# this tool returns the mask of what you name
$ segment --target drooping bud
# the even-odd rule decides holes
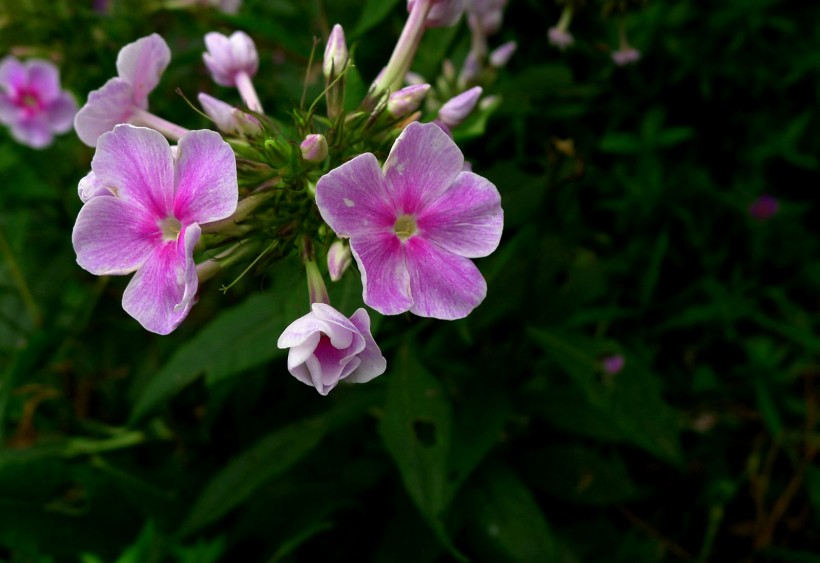
[[[563,30],[558,27],[550,27],[548,31],[548,42],[552,45],[563,51],[574,43],[574,38],[570,32]]]
[[[311,163],[319,163],[325,160],[328,154],[328,145],[325,136],[321,134],[308,134],[300,145],[301,154],[304,160]]]
[[[635,63],[640,60],[641,54],[639,50],[628,46],[623,46],[611,54],[614,63],[619,66],[624,66]]]
[[[431,88],[430,84],[419,84],[405,87],[389,96],[386,108],[388,113],[392,116],[398,118],[410,114],[418,108]]]
[[[330,277],[333,282],[339,281],[346,270],[352,264],[352,254],[349,245],[342,240],[337,240],[333,242],[328,251],[327,258],[327,264]]]
[[[212,119],[219,130],[230,135],[249,136],[253,136],[261,133],[262,129],[260,122],[253,116],[244,112],[225,102],[211,96],[205,93],[199,93],[198,98],[204,112]]]
[[[236,31],[229,37],[216,32],[210,32],[205,35],[205,42],[207,50],[203,55],[203,59],[215,82],[220,85],[228,87],[237,87],[237,74],[244,73],[249,77],[253,77],[258,69],[258,54],[253,40],[245,33],[241,31]]]
[[[329,81],[339,74],[347,63],[349,54],[345,39],[344,31],[341,25],[335,24],[328,38],[325,50],[323,62],[323,73],[326,79]]]
[[[452,98],[443,105],[439,110],[438,115],[438,119],[448,127],[453,128],[462,123],[474,109],[483,91],[480,86],[476,86]]]
[[[514,41],[510,41],[503,44],[491,52],[489,58],[490,65],[496,68],[502,68],[507,64],[517,48],[517,43]]]

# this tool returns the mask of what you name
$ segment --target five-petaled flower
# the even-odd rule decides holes
[[[54,134],[64,133],[71,129],[74,116],[77,110],[76,102],[70,94],[61,90],[58,69],[50,62],[38,59],[30,60],[24,63],[9,55],[0,62],[0,123],[10,126],[11,136],[20,143],[35,148],[43,148],[52,142]]]
[[[127,45],[120,50],[116,63],[118,76],[110,79],[100,88],[89,93],[88,100],[76,115],[75,122],[75,129],[80,139],[89,146],[95,146],[100,135],[113,129],[115,125],[128,122],[139,125],[152,125],[157,118],[148,113],[148,95],[158,84],[162,74],[170,62],[171,54],[167,43],[157,34],[152,34]]]
[[[160,334],[171,333],[187,315],[193,303],[198,283],[192,252],[201,235],[200,225],[228,217],[236,210],[238,191],[235,157],[231,148],[216,131],[190,131],[179,140],[178,152],[175,157],[166,139],[155,130],[119,124],[113,131],[100,136],[91,166],[92,172],[83,179],[80,191],[85,203],[77,218],[72,237],[79,265],[95,275],[123,275],[135,272],[123,295],[123,308],[148,330]]]
[[[311,312],[291,323],[278,339],[277,346],[281,349],[289,348],[288,369],[292,375],[305,384],[315,387],[321,395],[326,395],[342,380],[354,383],[366,383],[385,372],[386,361],[371,334],[369,316],[363,308],[358,309],[349,319],[331,306],[323,303],[312,303]]]
[[[366,153],[356,157],[322,177],[316,186],[316,201],[322,217],[340,237],[349,238],[354,257],[361,271],[365,303],[383,314],[396,314],[409,311],[421,316],[443,319],[465,318],[486,296],[486,281],[470,259],[486,256],[495,250],[500,240],[503,223],[499,192],[490,181],[471,172],[462,171],[464,160],[460,149],[436,124],[413,123],[407,126],[394,144],[382,170],[373,154]]]

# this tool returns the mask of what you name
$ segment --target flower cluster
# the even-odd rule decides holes
[[[149,111],[148,95],[159,86],[165,69],[171,64],[171,52],[164,39],[155,33],[123,47],[116,60],[117,75],[89,95],[74,121],[79,139],[96,149],[89,174],[79,181],[78,193],[83,203],[71,237],[79,265],[94,275],[133,275],[122,296],[123,309],[149,331],[165,335],[176,329],[194,306],[201,283],[238,263],[264,264],[296,253],[305,265],[310,311],[289,325],[276,344],[288,350],[288,371],[324,396],[340,382],[365,383],[386,371],[386,361],[371,333],[369,313],[361,307],[349,317],[332,307],[318,263],[327,262],[327,274],[334,283],[349,274],[355,261],[365,305],[384,315],[407,313],[444,320],[464,318],[484,300],[488,286],[473,260],[493,253],[500,241],[504,222],[500,193],[489,180],[469,170],[452,132],[475,111],[488,84],[418,83],[405,86],[418,43],[427,28],[457,24],[466,8],[471,31],[483,38],[499,30],[505,1],[408,0],[408,21],[384,70],[354,110],[344,97],[346,76],[352,64],[342,27],[337,24],[328,38],[323,63],[325,117],[301,106],[292,109],[287,127],[274,115],[266,114],[252,80],[260,70],[260,57],[253,39],[241,30],[228,35],[213,32],[205,35],[202,61],[216,84],[236,89],[243,104],[235,105],[200,91],[196,97],[219,131],[189,130]],[[496,69],[504,66],[516,48],[510,43],[479,59]],[[376,155],[389,154],[382,163]]]

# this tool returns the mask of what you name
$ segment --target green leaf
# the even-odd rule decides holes
[[[386,18],[399,2],[399,0],[368,0],[361,12],[361,15],[349,38],[357,38],[367,31],[376,26]]]
[[[476,553],[481,553],[483,561],[510,562],[555,562],[558,557],[556,542],[550,526],[528,488],[510,468],[500,462],[483,468],[471,483],[468,499],[468,513],[470,534]]]
[[[442,520],[445,511],[451,499],[452,491],[448,485],[448,457],[450,449],[452,427],[450,406],[441,385],[416,359],[409,344],[405,344],[394,362],[394,369],[389,376],[384,418],[378,426],[385,446],[399,469],[406,490],[440,540],[453,554],[459,556],[450,541]]]
[[[321,416],[289,425],[263,438],[252,447],[235,458],[221,471],[212,478],[187,515],[177,533],[181,536],[186,536],[215,521],[250,497],[255,491],[302,459],[320,443],[325,434],[362,412],[372,403],[373,395],[369,393],[358,393],[354,399]]]

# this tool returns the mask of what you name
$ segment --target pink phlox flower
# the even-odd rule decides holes
[[[637,49],[628,46],[626,47],[622,47],[610,54],[614,63],[619,66],[624,66],[635,63],[641,59],[641,52]]]
[[[552,45],[563,51],[574,43],[574,38],[571,33],[557,26],[548,28],[548,42]]]
[[[148,95],[159,83],[162,74],[170,63],[171,55],[170,49],[163,38],[155,33],[127,45],[120,50],[116,62],[118,76],[109,80],[100,88],[89,93],[88,100],[76,115],[74,125],[79,138],[88,146],[95,146],[98,138],[102,134],[113,129],[115,125],[128,122],[135,113],[148,109]]]
[[[221,86],[230,87],[237,87],[237,80],[240,74],[244,74],[250,79],[257,73],[259,60],[257,51],[253,40],[245,33],[241,31],[236,31],[229,37],[216,32],[210,32],[205,35],[205,42],[207,50],[203,55],[203,59],[215,82]]]
[[[74,116],[77,110],[77,105],[72,95],[61,89],[58,68],[47,60],[33,59],[24,63],[11,56],[7,56],[0,61],[0,123],[9,126],[12,136],[17,142],[33,148],[42,148],[52,143],[55,134],[61,134],[71,129]]]
[[[338,236],[350,239],[351,250],[361,272],[365,303],[383,314],[393,315],[408,311],[421,316],[443,319],[463,318],[484,300],[487,284],[471,259],[486,256],[495,250],[500,240],[503,224],[503,215],[498,189],[486,179],[471,172],[462,171],[464,158],[457,145],[435,124],[413,122],[406,127],[394,144],[382,169],[372,153],[359,155],[320,178],[316,188],[316,202],[323,218]]]
[[[464,0],[432,0],[432,5],[425,19],[425,26],[429,28],[436,27],[449,27],[457,23],[464,11]],[[417,0],[408,0],[407,5],[408,13],[412,11],[416,4]]]
[[[100,136],[91,165],[92,171],[80,183],[80,193],[85,202],[76,220],[72,240],[79,266],[96,275],[123,275],[135,272],[123,295],[122,307],[148,331],[168,335],[186,317],[193,303],[198,284],[193,252],[201,233],[200,225],[226,218],[236,210],[238,190],[235,156],[230,146],[215,131],[191,131],[180,138],[176,157],[165,138],[155,130],[124,124]]]
[[[492,35],[498,32],[503,22],[503,12],[508,0],[468,0],[468,24],[474,31],[482,35],[487,36]]]
[[[341,381],[364,384],[385,372],[386,361],[371,334],[369,317],[364,308],[358,309],[349,319],[331,306],[323,303],[312,303],[311,312],[290,324],[278,339],[277,346],[281,349],[289,348],[288,359],[288,371],[300,381],[316,388],[321,395],[326,395]]]

